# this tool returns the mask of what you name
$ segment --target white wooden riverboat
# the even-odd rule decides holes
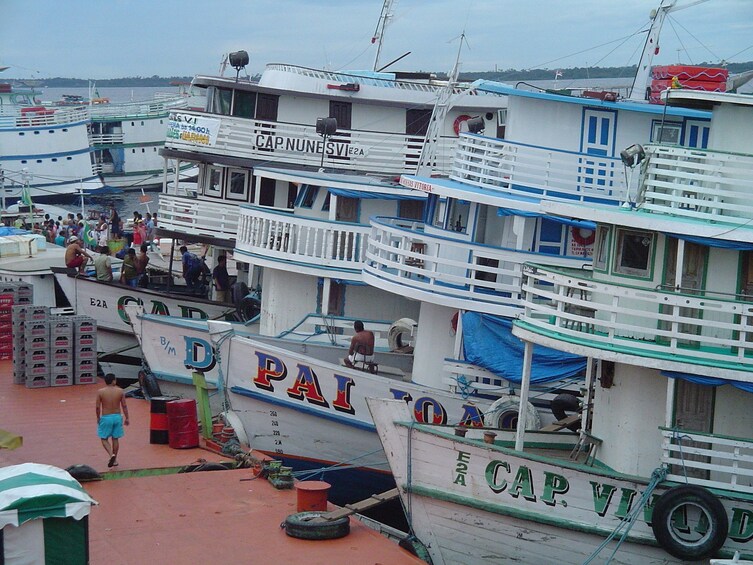
[[[35,91],[27,89],[19,92],[9,84],[0,82],[0,145],[3,149],[0,158],[0,197],[2,203],[20,200],[25,186],[34,202],[53,201],[78,193],[95,190],[104,187],[94,168],[89,144],[88,129],[91,122],[88,110],[81,108],[62,108],[39,104]]]
[[[753,379],[750,345],[750,290],[753,210],[748,202],[753,183],[748,131],[753,127],[753,99],[744,95],[676,90],[664,94],[668,103],[713,110],[707,149],[693,149],[658,144],[642,146],[640,190],[633,206],[617,208],[551,201],[541,205],[548,213],[596,221],[593,270],[562,269],[533,263],[525,267],[521,288],[525,310],[514,323],[513,333],[527,344],[521,399],[525,401],[532,344],[542,345],[589,357],[588,390],[576,445],[560,436],[543,437],[520,419],[515,437],[498,436],[495,445],[481,443],[479,435],[456,438],[449,431],[414,423],[402,406],[377,400],[372,405],[372,412],[415,533],[429,549],[434,563],[521,561],[544,563],[581,563],[613,557],[612,563],[681,563],[717,557],[752,557],[753,475],[751,426]]]

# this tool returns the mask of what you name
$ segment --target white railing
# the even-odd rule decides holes
[[[29,127],[40,127],[60,125],[91,120],[87,109],[79,107],[67,108],[39,107],[39,109],[33,111],[15,106],[0,106],[0,127],[10,127],[14,128]]]
[[[753,303],[708,293],[690,294],[593,280],[591,272],[559,269],[538,265],[525,265],[523,285],[525,312],[519,320],[525,328],[534,331],[556,332],[565,338],[598,349],[619,350],[640,356],[742,371],[753,371]]]
[[[328,342],[333,345],[348,346],[355,331],[353,326],[356,318],[326,315],[318,313],[312,313],[307,315],[297,324],[291,328],[277,335],[276,337],[300,341],[307,341],[313,343],[324,343]],[[374,333],[375,339],[375,349],[380,350],[389,350],[389,331],[393,323],[375,320],[361,319],[368,329]]]
[[[235,240],[237,231],[239,211],[237,204],[223,204],[182,197],[161,194],[159,198],[159,227],[191,235],[207,235],[229,240]]]
[[[416,82],[404,80],[396,80],[385,78],[374,77],[302,67],[294,65],[273,63],[266,65],[266,70],[284,72],[322,80],[344,83],[350,83],[387,88],[394,88],[411,91],[428,92],[437,94],[446,87],[446,81],[437,81],[430,84],[425,82]],[[453,88],[453,93],[458,94],[468,91],[469,84],[459,84]],[[265,80],[262,76],[262,85]]]
[[[662,446],[662,463],[670,466],[666,479],[681,482],[687,482],[712,488],[731,490],[738,492],[753,493],[753,443],[750,439],[730,437],[691,431],[660,428],[663,437]]]
[[[753,155],[728,153],[675,147],[645,146],[646,155],[641,196],[638,205],[641,209],[701,220],[710,220],[735,224],[749,224],[753,218]]]
[[[173,98],[167,99],[162,98],[143,101],[98,104],[89,106],[91,116],[93,121],[112,121],[118,119],[131,119],[150,118],[166,116],[171,110],[185,108],[188,106],[188,99],[183,96],[174,96]]]
[[[523,263],[535,259],[559,265],[579,267],[585,263],[583,259],[567,258],[555,256],[547,257],[539,254],[483,245],[427,234],[422,223],[393,218],[372,218],[365,263],[363,267],[365,281],[376,287],[408,294],[413,298],[468,310],[479,311],[508,316],[516,315],[522,305],[520,286]]]
[[[124,141],[124,135],[121,131],[121,133],[97,134],[90,134],[90,145],[103,145],[122,144]]]
[[[520,194],[528,197],[539,196],[550,199],[598,202],[619,204],[626,200],[628,193],[623,164],[619,158],[600,156],[535,146],[470,134],[461,134],[459,140],[450,177],[459,182],[506,194]],[[629,195],[636,195],[638,183],[636,174]]]
[[[212,155],[223,154],[236,158],[257,159],[283,164],[306,165],[319,167],[322,162],[323,138],[316,133],[314,124],[306,125],[264,121],[228,116],[211,115],[221,123],[214,146],[205,146],[178,139],[168,138],[165,148]],[[336,134],[328,137],[323,164],[326,168],[387,174],[415,172],[424,141],[422,136],[354,130],[338,130]],[[437,170],[448,173],[457,137],[440,137],[437,156]],[[185,111],[179,114],[208,118],[206,113]]]
[[[266,209],[262,207],[243,205],[240,210],[240,216],[236,250],[273,262],[290,262],[316,269],[340,269],[339,277],[354,280],[360,280],[367,237],[371,228],[355,224],[312,219],[294,215],[288,212]]]

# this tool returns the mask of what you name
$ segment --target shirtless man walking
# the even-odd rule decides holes
[[[115,384],[116,376],[110,373],[104,376],[106,386],[98,390],[96,404],[96,411],[98,426],[98,435],[109,457],[108,467],[118,466],[117,457],[119,449],[119,438],[124,435],[123,423],[129,425],[128,411],[123,390]],[[108,438],[112,438],[112,445],[110,445]],[[124,419],[121,415],[121,407]]]

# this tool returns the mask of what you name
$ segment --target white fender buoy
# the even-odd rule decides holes
[[[415,345],[412,343],[412,339],[416,326],[417,328],[417,322],[409,318],[401,318],[394,322],[390,327],[388,331],[388,344],[391,351],[397,351],[405,347]]]
[[[484,418],[485,426],[495,428],[502,430],[515,430],[519,416],[520,400],[519,396],[511,395],[497,399],[484,414]],[[530,402],[526,402],[526,429],[537,429],[541,428],[539,412]]]
[[[250,448],[248,437],[240,417],[231,410],[229,410],[220,414],[225,420],[225,422],[234,429],[236,435],[241,446],[245,448]]]

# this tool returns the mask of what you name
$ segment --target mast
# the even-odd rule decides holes
[[[379,68],[379,60],[383,43],[385,30],[393,15],[392,9],[394,3],[398,0],[384,0],[380,16],[373,36],[371,40],[372,44],[377,42],[377,49],[372,70],[377,71]]]
[[[633,100],[646,100],[646,95],[645,90],[648,85],[652,64],[653,57],[659,53],[659,37],[663,23],[669,13],[691,7],[705,2],[708,0],[698,0],[682,6],[675,6],[677,0],[661,0],[659,7],[651,12],[651,24],[641,56],[628,99]]]
[[[441,130],[450,107],[449,101],[455,92],[460,66],[460,56],[465,36],[464,31],[460,37],[460,42],[455,63],[449,75],[446,87],[439,92],[427,130],[417,168],[417,175],[426,177],[431,176],[431,173],[436,164],[436,158]]]

